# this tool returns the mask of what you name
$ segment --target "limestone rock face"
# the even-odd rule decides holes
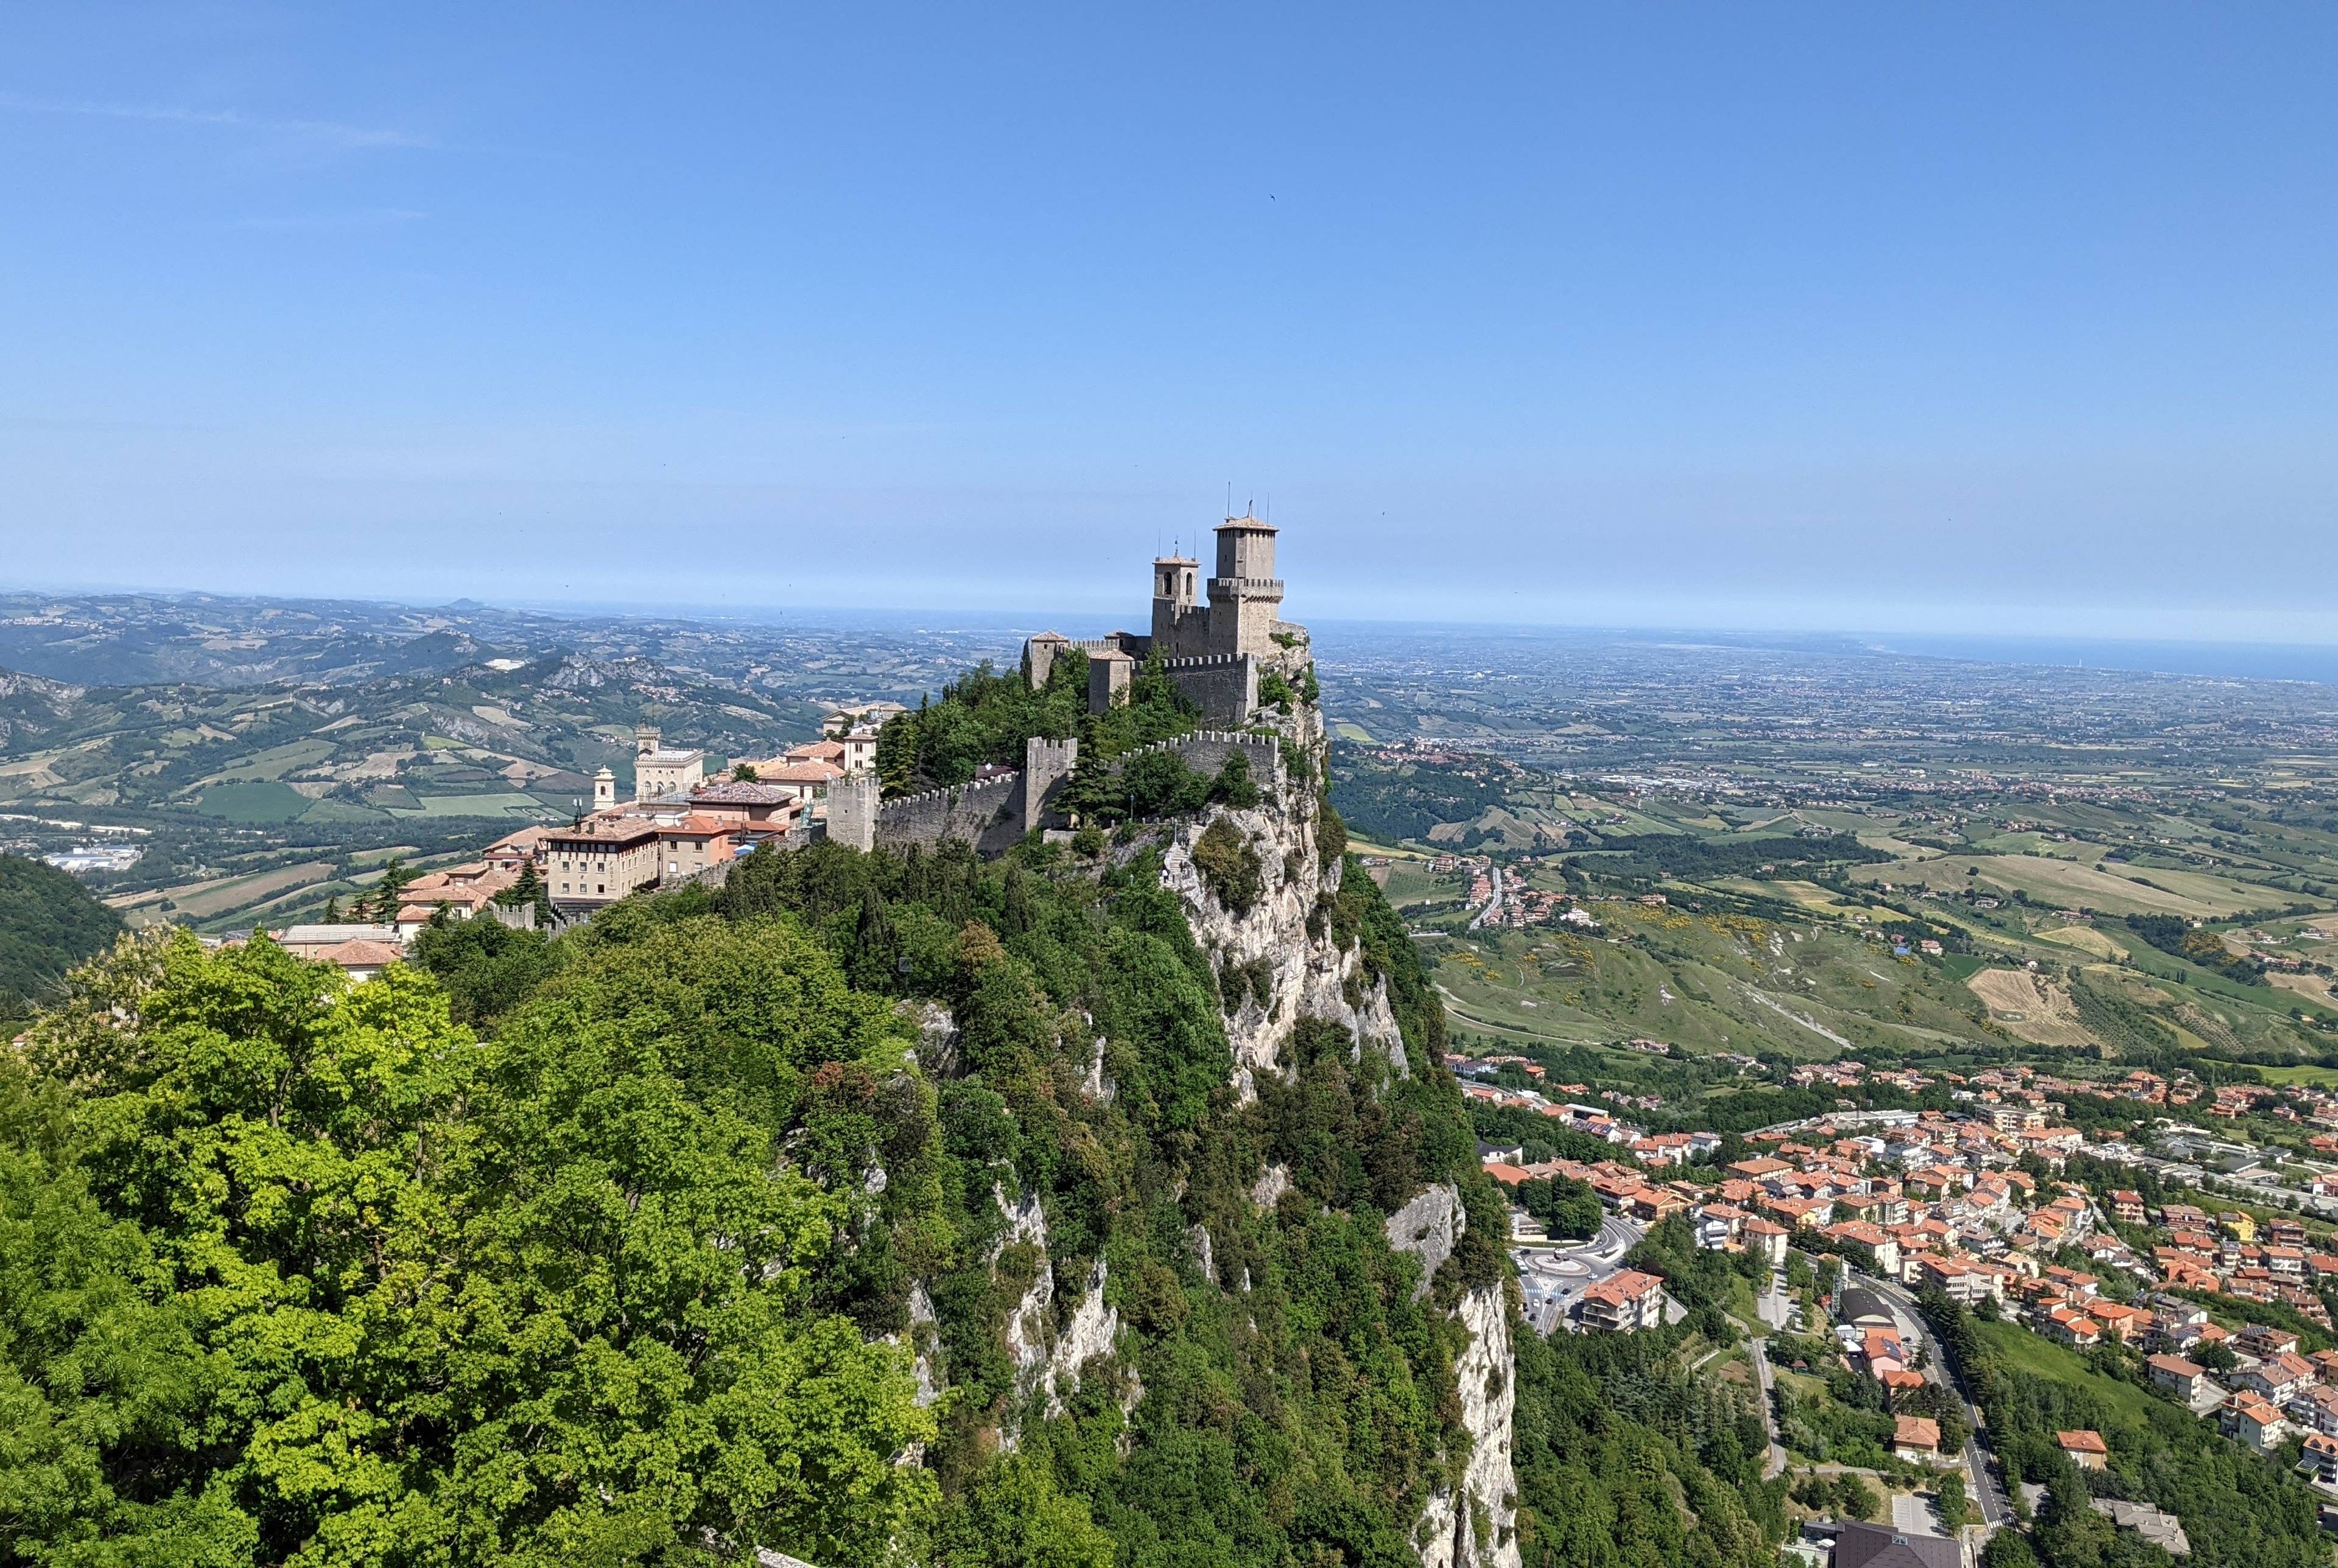
[[[1440,1486],[1429,1498],[1413,1536],[1425,1568],[1518,1568],[1520,1560],[1516,1537],[1516,1483],[1512,1462],[1515,1364],[1505,1292],[1499,1285],[1477,1288],[1463,1297],[1452,1314],[1470,1337],[1454,1371],[1470,1452],[1459,1492]],[[1449,1258],[1467,1227],[1466,1214],[1457,1186],[1446,1182],[1425,1188],[1384,1223],[1390,1248],[1420,1258],[1423,1272],[1412,1298],[1422,1300],[1438,1269]]]
[[[1428,1296],[1432,1278],[1452,1253],[1466,1228],[1466,1218],[1458,1188],[1450,1182],[1427,1187],[1385,1220],[1384,1229],[1391,1250],[1418,1257],[1421,1263],[1421,1275],[1411,1297],[1416,1302]]]
[[[1008,1224],[990,1255],[994,1265],[1007,1247],[1025,1243],[1037,1247],[1042,1253],[1036,1276],[1006,1319],[1005,1346],[1016,1367],[1017,1395],[1050,1417],[1064,1414],[1066,1396],[1080,1389],[1083,1367],[1093,1358],[1115,1353],[1120,1326],[1117,1310],[1106,1304],[1107,1265],[1099,1258],[1087,1277],[1086,1290],[1059,1334],[1050,1327],[1056,1291],[1054,1263],[1046,1251],[1048,1237],[1045,1215],[1036,1195],[1008,1204],[1001,1189],[994,1189],[994,1199]],[[1144,1388],[1132,1374],[1123,1403],[1124,1413],[1133,1409]],[[1017,1438],[1011,1430],[1002,1435],[1002,1446],[1012,1449]],[[919,1369],[922,1392],[925,1370],[922,1361]],[[912,1317],[915,1321],[917,1300],[913,1294]]]
[[[1271,976],[1264,999],[1249,993],[1224,1024],[1234,1059],[1233,1082],[1244,1103],[1253,1100],[1259,1073],[1289,1078],[1294,1071],[1282,1049],[1292,1029],[1302,1017],[1334,1021],[1349,1032],[1356,1057],[1370,1050],[1384,1055],[1399,1076],[1409,1072],[1401,1037],[1382,981],[1364,982],[1361,945],[1341,950],[1320,916],[1309,929],[1319,903],[1338,894],[1342,864],[1321,865],[1317,833],[1319,808],[1313,779],[1302,780],[1286,770],[1279,786],[1263,787],[1260,805],[1247,809],[1221,808],[1178,829],[1163,856],[1162,886],[1180,897],[1196,942],[1218,966],[1263,967]],[[1238,913],[1220,903],[1194,860],[1194,848],[1213,821],[1222,818],[1243,835],[1262,864],[1262,894],[1247,911]],[[1286,723],[1291,740],[1307,758],[1312,778],[1321,778],[1327,756],[1320,714],[1303,704]]]
[[[1442,1486],[1433,1494],[1414,1534],[1424,1568],[1520,1568],[1521,1558],[1516,1533],[1516,1481],[1512,1459],[1515,1369],[1506,1298],[1500,1286],[1469,1291],[1457,1307],[1455,1316],[1471,1335],[1471,1342],[1455,1367],[1465,1426],[1473,1444],[1459,1494]]]

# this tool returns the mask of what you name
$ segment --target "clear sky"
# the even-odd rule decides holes
[[[1253,496],[1282,527],[1292,615],[2338,640],[2338,5],[2267,4],[1283,5],[13,5],[0,21],[0,582],[551,603],[1027,607],[1140,605],[1147,555]]]

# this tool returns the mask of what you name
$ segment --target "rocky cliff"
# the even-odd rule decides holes
[[[1162,883],[1184,906],[1194,936],[1223,973],[1264,977],[1245,988],[1225,1020],[1238,1093],[1247,1104],[1262,1075],[1291,1076],[1286,1044],[1301,1020],[1329,1020],[1349,1032],[1353,1059],[1380,1053],[1399,1078],[1411,1071],[1384,979],[1368,978],[1361,944],[1341,942],[1326,913],[1338,896],[1345,866],[1340,853],[1324,854],[1324,808],[1316,782],[1326,776],[1328,750],[1318,708],[1301,703],[1282,726],[1293,763],[1254,808],[1223,809],[1179,828],[1163,858]],[[1465,1293],[1451,1315],[1469,1338],[1455,1371],[1469,1454],[1458,1485],[1436,1487],[1412,1534],[1425,1568],[1519,1568],[1516,1527],[1517,1485],[1511,1460],[1515,1376],[1506,1288],[1488,1286]],[[1451,1257],[1468,1222],[1459,1193],[1450,1182],[1426,1185],[1387,1220],[1390,1247],[1417,1256],[1422,1266],[1416,1298],[1427,1296],[1438,1269]],[[1246,909],[1228,906],[1201,863],[1202,839],[1221,823],[1231,825],[1259,860],[1261,892]],[[1272,1207],[1289,1188],[1289,1171],[1273,1164],[1261,1170],[1251,1197],[1261,1208]]]
[[[1326,857],[1321,838],[1322,807],[1316,785],[1328,761],[1319,709],[1302,703],[1282,726],[1293,761],[1252,809],[1221,809],[1180,828],[1163,854],[1163,885],[1183,903],[1195,940],[1223,973],[1255,977],[1225,1018],[1235,1063],[1235,1085],[1245,1104],[1254,1098],[1256,1075],[1290,1073],[1282,1047],[1297,1022],[1309,1018],[1334,1021],[1349,1031],[1357,1051],[1383,1054],[1400,1077],[1409,1070],[1401,1034],[1382,981],[1366,982],[1360,947],[1337,941],[1325,914],[1339,893],[1344,867],[1337,852]],[[1196,857],[1203,836],[1223,821],[1258,859],[1261,893],[1246,908],[1232,907],[1212,886]]]

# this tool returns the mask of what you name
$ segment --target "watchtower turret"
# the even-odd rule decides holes
[[[1226,654],[1250,653],[1263,658],[1275,652],[1272,639],[1284,584],[1275,577],[1275,528],[1251,514],[1228,518],[1216,528],[1216,573],[1209,582],[1209,652]]]

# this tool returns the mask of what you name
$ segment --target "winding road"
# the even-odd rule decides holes
[[[1968,1492],[1982,1514],[1984,1534],[1993,1534],[2011,1517],[2010,1504],[1999,1483],[1996,1457],[1986,1445],[1981,1416],[1941,1346],[1923,1318],[1911,1295],[1897,1284],[1859,1272],[1860,1282],[1872,1289],[1891,1308],[1904,1336],[1912,1338],[1927,1350],[1926,1378],[1936,1383],[1950,1383],[1964,1404],[1970,1434],[1964,1448],[1963,1462],[1968,1476]]]

